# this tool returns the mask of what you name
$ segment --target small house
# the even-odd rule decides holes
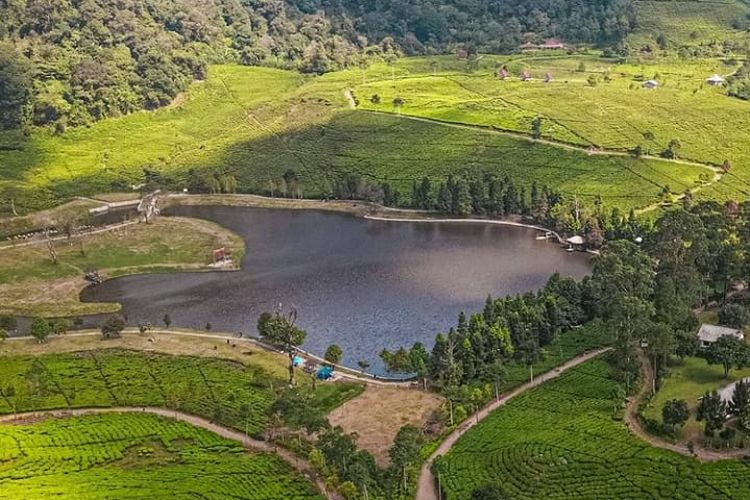
[[[551,39],[546,39],[541,47],[542,49],[546,50],[565,49],[565,45],[558,39],[554,38],[549,38]]]
[[[504,66],[497,71],[497,76],[500,80],[504,80],[508,77],[509,73],[507,67]]]
[[[534,43],[528,42],[522,45],[518,46],[519,50],[524,51],[534,51],[536,50],[540,47]]]
[[[469,52],[466,48],[460,47],[459,46],[456,50],[456,56],[458,60],[467,60],[469,56]]]
[[[582,250],[585,243],[585,241],[583,237],[579,235],[575,235],[570,237],[565,240],[568,245],[567,250],[571,252],[575,250]]]
[[[727,336],[734,336],[741,340],[744,340],[744,333],[740,330],[722,326],[706,324],[702,324],[697,335],[699,339],[701,347],[707,347],[716,342],[720,337]]]
[[[654,89],[658,88],[659,84],[657,81],[652,79],[653,80],[648,80],[643,83],[641,87],[648,89]]]
[[[715,74],[706,80],[707,83],[713,86],[717,86],[722,85],[725,81],[726,80],[717,74]]]
[[[521,74],[520,77],[521,81],[530,81],[532,78],[530,73],[528,70],[524,70]]]

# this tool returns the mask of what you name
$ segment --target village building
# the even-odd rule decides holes
[[[715,74],[706,80],[707,83],[714,86],[722,85],[725,81],[725,79],[717,74]]]
[[[744,333],[740,330],[732,328],[715,325],[706,324],[702,324],[697,334],[701,347],[707,347],[716,342],[720,337],[727,336],[733,336],[741,340],[744,340]]]
[[[520,76],[521,81],[528,81],[532,79],[530,72],[527,70],[526,70],[522,72]]]
[[[658,88],[659,84],[657,81],[652,79],[653,80],[648,80],[643,83],[641,87],[648,89],[654,89]]]
[[[518,47],[519,50],[524,51],[549,50],[558,50],[567,48],[565,44],[558,39],[554,38],[550,38],[545,40],[542,44],[535,44],[531,42],[524,43]]]

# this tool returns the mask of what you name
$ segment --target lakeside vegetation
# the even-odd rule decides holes
[[[20,499],[53,497],[84,499],[143,497],[189,498],[198,495],[205,498],[220,498],[228,495],[237,498],[264,500],[280,499],[323,499],[315,487],[280,458],[271,453],[247,452],[241,444],[184,423],[146,414],[107,414],[24,422],[0,428],[0,459],[3,463],[0,473],[0,488],[5,499]]]
[[[78,294],[88,283],[84,277],[89,271],[96,271],[103,279],[145,272],[171,272],[189,270],[205,270],[212,261],[212,249],[224,247],[229,249],[234,267],[238,267],[244,254],[244,241],[237,235],[216,224],[201,219],[171,218],[156,218],[150,224],[138,223],[100,233],[89,235],[78,233],[78,218],[61,224],[60,228],[68,227],[71,234],[69,240],[62,231],[63,239],[51,241],[52,249],[45,243],[0,248],[0,313],[33,316],[72,316],[117,311],[121,307],[117,304],[81,303]]]

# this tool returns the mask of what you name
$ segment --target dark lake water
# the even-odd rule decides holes
[[[344,349],[344,363],[351,366],[364,359],[372,364],[371,370],[382,373],[378,352],[384,347],[394,348],[420,341],[431,347],[436,334],[453,326],[460,311],[479,312],[488,294],[495,297],[538,289],[553,272],[580,278],[590,271],[588,255],[564,252],[558,245],[534,239],[538,232],[524,228],[474,223],[372,221],[348,215],[317,211],[272,210],[232,207],[176,207],[169,214],[203,218],[219,223],[245,237],[246,253],[240,272],[187,273],[131,276],[115,279],[82,292],[83,301],[119,301],[130,323],[149,321],[158,325],[167,312],[176,326],[202,329],[210,321],[214,330],[256,334],[255,326],[258,315],[283,303],[298,308],[298,324],[309,332],[303,348],[321,355],[330,343],[337,343]]]

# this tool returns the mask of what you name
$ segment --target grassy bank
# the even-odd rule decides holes
[[[662,421],[662,409],[666,402],[672,399],[681,399],[687,401],[690,411],[690,418],[680,431],[677,437],[679,441],[699,441],[703,432],[703,424],[696,420],[696,414],[699,398],[707,392],[719,389],[742,378],[750,377],[750,367],[739,370],[734,369],[730,371],[729,377],[725,378],[722,365],[708,365],[705,359],[696,357],[688,357],[681,361],[677,361],[670,368],[670,373],[652,399],[650,403],[643,413],[645,417],[652,419],[658,422]]]
[[[212,249],[222,247],[231,248],[234,265],[238,267],[244,253],[244,243],[240,237],[211,222],[182,218],[157,218],[150,224],[136,224],[101,233],[54,241],[54,246],[58,262],[54,263],[45,243],[23,246],[0,248],[0,313],[24,315],[67,316],[112,312],[119,309],[119,304],[80,303],[78,296],[87,283],[83,277],[88,270],[95,269],[105,278],[148,272],[169,272],[185,270],[205,270],[212,261]]]
[[[701,92],[697,99],[687,92],[650,93],[627,90],[637,66],[614,66],[614,62],[590,56],[541,58],[513,56],[486,56],[478,69],[468,69],[465,62],[443,57],[402,59],[392,68],[378,63],[365,71],[347,70],[313,78],[278,70],[232,66],[213,66],[206,81],[191,88],[181,106],[104,121],[57,136],[41,129],[28,137],[12,132],[0,133],[0,175],[7,184],[27,190],[22,200],[25,210],[47,206],[71,196],[121,190],[142,181],[144,166],[157,171],[178,185],[186,180],[189,171],[235,176],[242,191],[264,192],[290,168],[297,172],[303,195],[314,196],[328,192],[345,174],[353,173],[375,182],[388,182],[408,200],[412,182],[426,176],[437,181],[451,175],[509,175],[518,185],[547,184],[565,194],[591,198],[600,193],[608,206],[641,207],[657,202],[665,185],[676,195],[713,174],[701,167],[650,159],[597,155],[470,127],[474,125],[505,128],[529,136],[531,119],[539,113],[546,115],[542,131],[548,139],[585,146],[591,143],[622,149],[632,148],[642,132],[651,128],[656,135],[654,150],[674,136],[675,109],[683,110],[689,126],[706,111],[700,130],[676,134],[686,148],[706,153],[698,159],[722,163],[725,153],[704,150],[708,141],[718,137],[712,126],[737,122],[737,104],[712,89]],[[554,84],[499,82],[491,75],[500,63],[508,63],[514,71],[530,66],[536,74],[550,68],[557,75]],[[589,89],[584,82],[589,74],[600,75],[608,67],[614,81]],[[360,100],[358,110],[351,110],[343,93],[350,88]],[[406,115],[453,122],[461,127],[409,119]],[[673,71],[677,64],[643,69],[645,73]],[[590,66],[586,73],[574,73],[581,60]],[[397,110],[391,103],[397,95],[407,102]],[[742,138],[739,132],[720,141],[735,143]],[[379,106],[369,101],[371,93],[382,95]],[[706,63],[699,74],[712,70],[712,63]],[[581,108],[582,99],[593,105]]]
[[[180,422],[145,414],[108,414],[78,417],[62,420],[55,419],[4,426],[0,435],[0,459],[3,463],[0,473],[0,489],[5,499],[23,499],[52,497],[84,499],[131,498],[212,498],[227,497],[262,500],[301,499],[323,499],[312,484],[293,470],[289,464],[270,453],[247,453],[241,444]]]

